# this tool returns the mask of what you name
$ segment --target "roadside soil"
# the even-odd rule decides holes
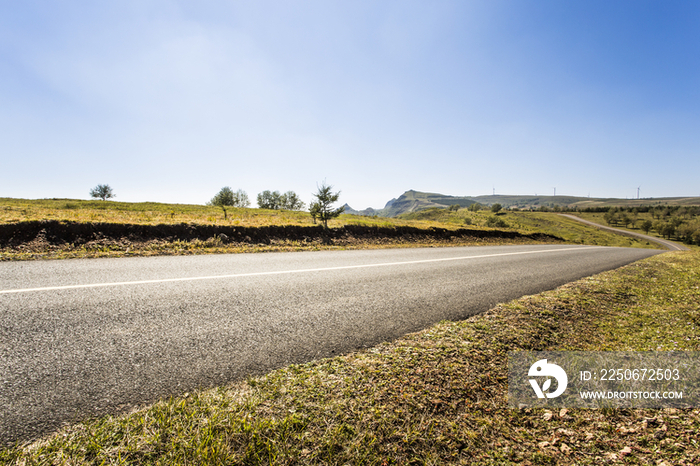
[[[79,257],[104,257],[146,255],[198,254],[209,253],[308,250],[339,248],[462,245],[506,243],[563,243],[564,239],[543,233],[525,234],[514,231],[463,229],[452,230],[437,228],[423,229],[412,227],[385,227],[349,225],[338,228],[324,228],[320,226],[274,226],[252,227],[187,224],[171,224],[149,225],[109,223],[87,223],[56,221],[32,221],[0,225],[0,260],[53,259]]]

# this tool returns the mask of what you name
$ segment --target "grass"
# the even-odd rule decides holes
[[[530,233],[539,232],[557,236],[570,243],[581,244],[627,247],[658,248],[658,245],[632,237],[619,235],[608,231],[600,230],[561,216],[555,213],[535,212],[500,212],[496,215],[488,211],[482,211],[472,212],[466,209],[461,209],[457,211],[449,211],[445,209],[428,209],[409,214],[404,214],[398,217],[404,220],[440,222],[445,225],[486,228],[490,219],[496,218],[502,220],[505,225],[497,228],[514,230],[524,233]]]
[[[108,201],[89,201],[58,199],[32,200],[0,198],[0,225],[37,220],[50,220],[83,223],[114,223],[147,225],[188,223],[202,225],[259,227],[275,225],[313,226],[311,216],[307,212],[229,208],[225,220],[221,208],[208,206],[152,203],[131,203]],[[61,243],[54,244],[40,239],[19,246],[0,248],[0,261],[17,260],[173,255],[331,249],[456,246],[491,244],[521,244],[535,242],[527,239],[512,240],[468,238],[446,240],[413,238],[409,240],[399,238],[337,242],[330,244],[319,239],[311,241],[277,240],[264,244],[223,242],[213,237],[187,241],[176,239],[167,240],[112,238],[102,238],[77,244]],[[365,217],[344,214],[328,223],[331,228],[340,228],[346,225],[376,226],[393,228],[407,226],[423,229],[440,228],[455,230],[459,228],[513,230],[526,234],[544,233],[556,236],[569,243],[614,246],[655,248],[653,243],[600,230],[550,213],[528,212],[504,212],[494,215],[489,212],[471,212],[465,209],[454,212],[443,209],[429,209],[395,218]]]
[[[226,220],[220,207],[197,205],[150,203],[131,203],[110,201],[57,199],[32,200],[5,198],[0,198],[0,224],[5,224],[36,220],[46,220],[140,224],[152,225],[184,223],[249,226],[254,227],[276,225],[314,225],[310,215],[306,212],[242,208],[228,208]],[[541,232],[561,237],[570,242],[614,246],[651,247],[645,242],[597,230],[560,217],[553,213],[529,212],[501,212],[497,216],[487,211],[471,212],[466,209],[451,211],[444,209],[428,209],[394,218],[357,216],[344,214],[329,222],[329,227],[335,228],[347,225],[360,225],[386,227],[409,226],[420,228],[434,227],[452,229],[464,228],[493,229],[488,226],[488,219],[494,217],[503,220],[507,226],[497,228],[515,230],[525,233]]]
[[[24,221],[45,220],[139,224],[149,225],[186,223],[224,225],[236,225],[254,227],[276,225],[313,225],[312,219],[308,212],[246,208],[227,208],[226,220],[220,207],[200,205],[154,203],[150,202],[138,203],[118,202],[114,201],[55,199],[29,200],[24,199],[0,198],[0,224],[15,223]],[[375,217],[364,217],[345,214],[329,222],[329,227],[338,227],[346,224],[376,226],[411,226],[425,228],[440,226],[446,227],[439,222],[427,220],[420,221]]]
[[[665,239],[661,234],[652,229],[647,232],[645,232],[640,228],[636,226],[641,224],[645,220],[655,221],[651,213],[643,212],[638,213],[635,218],[636,222],[628,227],[621,225],[609,225],[604,218],[605,213],[585,212],[570,213],[578,216],[583,219],[597,223],[603,226],[617,228],[619,229],[637,233],[641,233],[650,236]]]
[[[197,464],[286,465],[337,464],[378,465],[499,464],[630,464],[687,465],[700,463],[700,410],[583,410],[507,409],[507,352],[513,350],[700,350],[700,255],[699,251],[665,253],[618,269],[574,282],[552,291],[515,300],[461,322],[443,322],[428,329],[362,352],[292,366],[227,386],[166,399],[132,413],[87,421],[35,442],[0,451],[1,464]]]

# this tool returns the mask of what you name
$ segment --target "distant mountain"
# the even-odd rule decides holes
[[[595,198],[559,195],[561,196],[489,195],[472,197],[464,196],[453,196],[434,193],[427,193],[409,190],[397,198],[390,200],[383,209],[378,210],[370,208],[360,211],[356,211],[346,204],[345,213],[368,216],[395,217],[399,215],[429,208],[444,208],[456,204],[462,207],[467,207],[477,202],[483,205],[489,206],[498,203],[505,207],[516,207],[526,209],[544,206],[579,207],[622,206],[659,205],[700,205],[700,198],[693,197],[658,198],[636,199]]]
[[[372,208],[368,208],[361,211],[354,210],[347,203],[343,206],[344,208],[344,213],[348,214],[364,216],[383,216],[378,214],[382,210],[376,210]]]
[[[466,207],[477,202],[470,198],[464,197],[458,197],[433,193],[424,193],[412,190],[409,190],[397,198],[388,201],[384,208],[377,210],[369,208],[362,211],[356,211],[346,204],[345,207],[345,212],[349,214],[388,217],[395,217],[401,214],[413,212],[433,207],[444,208],[458,203],[462,207]]]
[[[451,205],[458,204],[462,207],[467,207],[475,202],[469,198],[465,197],[458,197],[432,193],[426,193],[410,190],[398,197],[389,201],[382,211],[382,216],[390,217],[394,217],[403,213],[408,213],[433,207],[448,207]]]

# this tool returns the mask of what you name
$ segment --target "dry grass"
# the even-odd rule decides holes
[[[223,242],[214,237],[190,240],[176,239],[167,240],[143,238],[98,238],[77,243],[63,242],[50,242],[39,237],[26,243],[0,246],[0,260],[16,260],[199,254],[334,249],[443,246],[494,244],[523,244],[536,242],[530,239],[489,239],[469,238],[443,240],[435,239],[391,239],[383,238],[328,242],[318,241],[274,240],[264,244],[250,244]],[[84,201],[53,199],[45,200],[28,200],[0,198],[0,225],[11,226],[20,222],[43,220],[97,224],[102,223],[138,225],[180,224],[255,227],[290,225],[309,226],[314,224],[308,213],[257,209],[228,209],[226,220],[220,208],[208,206],[149,203],[127,203],[107,201]],[[498,216],[506,225],[491,229],[487,225],[489,218],[496,218],[489,212],[470,212],[465,209],[453,212],[442,209],[433,209],[397,218],[360,217],[351,215],[342,215],[328,224],[332,228],[354,225],[389,228],[412,227],[427,230],[431,228],[516,231],[522,234],[542,233],[560,238],[569,243],[614,246],[655,248],[654,244],[590,227],[554,214],[531,212],[508,212]],[[542,238],[537,243],[556,241]]]
[[[482,211],[472,212],[467,209],[461,209],[457,211],[449,211],[445,209],[428,209],[409,214],[403,214],[399,218],[407,220],[440,222],[440,224],[467,227],[487,228],[489,220],[500,219],[504,225],[497,228],[504,230],[514,230],[525,234],[537,232],[556,236],[575,244],[583,244],[628,247],[653,248],[658,248],[658,245],[632,237],[619,235],[609,231],[600,230],[561,216],[557,213],[516,211],[503,211],[495,215],[488,211]]]
[[[0,198],[0,224],[39,220],[51,220],[81,222],[96,222],[152,225],[185,223],[259,227],[275,225],[314,225],[309,212],[258,209],[254,208],[227,208],[226,219],[220,207],[197,205],[153,203],[133,203],[109,201],[91,201],[60,199],[28,200],[22,199]],[[453,225],[445,225],[435,221],[416,221],[384,218],[362,217],[350,215],[343,215],[329,222],[329,227],[339,227],[344,225],[411,226],[422,228],[437,226],[445,228],[458,228]]]

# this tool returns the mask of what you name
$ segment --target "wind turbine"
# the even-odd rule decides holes
[[[637,187],[637,199],[641,198],[640,197],[640,191],[641,185]]]

